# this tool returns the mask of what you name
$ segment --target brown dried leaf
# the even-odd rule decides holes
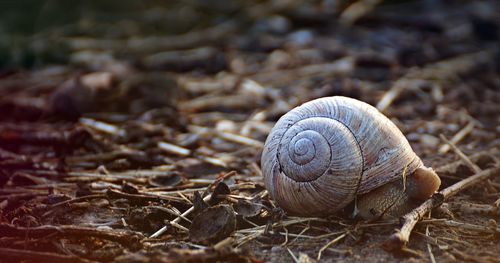
[[[198,243],[213,243],[222,240],[232,234],[236,226],[236,218],[233,209],[227,205],[219,205],[206,209],[205,211],[194,218],[189,230],[189,237],[191,241]]]
[[[240,199],[237,204],[233,205],[236,212],[240,215],[244,217],[252,217],[257,216],[260,212],[262,208],[262,204],[261,204],[257,202],[251,202],[247,200]]]

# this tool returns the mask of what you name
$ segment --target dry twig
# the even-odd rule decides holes
[[[27,260],[33,262],[41,262],[39,261],[47,262],[62,263],[69,262],[67,263],[80,262],[89,262],[78,257],[74,256],[65,255],[48,252],[43,252],[28,250],[23,249],[23,250],[18,249],[4,248],[0,248],[0,256],[5,259],[22,261]]]
[[[383,248],[389,251],[398,250],[402,249],[409,241],[409,237],[414,227],[431,209],[440,205],[441,203],[457,193],[465,189],[481,182],[500,173],[500,167],[498,167],[488,169],[467,178],[449,187],[442,190],[432,198],[426,201],[402,218],[403,223],[401,229],[396,231],[396,233],[392,234],[383,244]]]
[[[6,224],[0,224],[0,231],[3,236],[7,236],[20,237],[18,236],[27,237],[38,238],[53,234],[65,236],[92,236],[118,242],[123,245],[128,247],[135,248],[140,244],[140,240],[144,237],[140,233],[126,230],[104,230],[85,227],[81,227],[69,225],[60,226],[44,225],[44,226],[28,228],[24,227],[18,227]]]
[[[450,141],[451,143],[456,144],[460,141],[471,132],[473,131],[475,125],[474,121],[472,121],[467,124],[467,125],[454,135]],[[442,146],[438,150],[440,154],[444,154],[447,153],[450,148],[450,144],[446,144]]]
[[[441,80],[442,81],[455,79],[457,75],[465,73],[475,69],[480,65],[491,62],[493,51],[482,51],[480,52],[463,55],[431,64],[423,68],[419,69],[416,68],[411,70],[401,78],[395,81],[391,88],[386,92],[379,102],[376,107],[379,111],[384,112],[403,91],[411,89],[417,89],[421,86],[429,83],[429,81]]]

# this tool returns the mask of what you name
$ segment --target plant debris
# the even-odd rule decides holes
[[[230,206],[224,205],[218,205],[213,207],[207,208],[199,213],[192,221],[189,231],[190,240],[197,243],[210,243],[219,241],[229,236],[234,232],[236,225],[236,218],[233,210]]]
[[[22,7],[13,2],[0,9],[0,205],[0,262],[274,262],[445,261],[494,262],[499,258],[500,156],[500,51],[497,44],[500,34],[500,2],[492,0],[478,1],[210,1],[167,2],[82,1],[68,5],[63,1],[30,1]],[[279,208],[264,187],[260,162],[262,147],[275,122],[286,112],[309,100],[334,95],[349,96],[376,106],[401,129],[417,154],[442,177],[441,191],[404,217],[367,222],[351,218],[346,210],[328,218],[293,217]]]

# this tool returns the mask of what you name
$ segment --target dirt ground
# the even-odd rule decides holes
[[[0,192],[0,262],[410,262],[499,262],[500,254],[500,177],[497,172],[452,196],[417,223],[406,247],[388,251],[383,244],[403,223],[396,217],[369,222],[349,217],[352,205],[328,219],[287,216],[268,195],[263,183],[260,159],[265,139],[278,118],[298,105],[316,98],[340,95],[358,99],[377,107],[399,127],[419,157],[442,177],[441,190],[483,171],[498,171],[500,154],[500,3],[496,1],[189,1],[168,4],[160,1],[45,1],[25,1],[0,4]]]

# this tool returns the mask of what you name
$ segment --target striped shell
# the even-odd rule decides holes
[[[313,100],[293,109],[280,118],[270,133],[265,143],[261,163],[266,187],[272,198],[287,212],[298,215],[317,216],[333,214],[354,200],[357,195],[366,193],[386,183],[400,179],[404,170],[408,175],[424,164],[413,151],[403,134],[390,120],[369,104],[347,97],[336,96]]]

